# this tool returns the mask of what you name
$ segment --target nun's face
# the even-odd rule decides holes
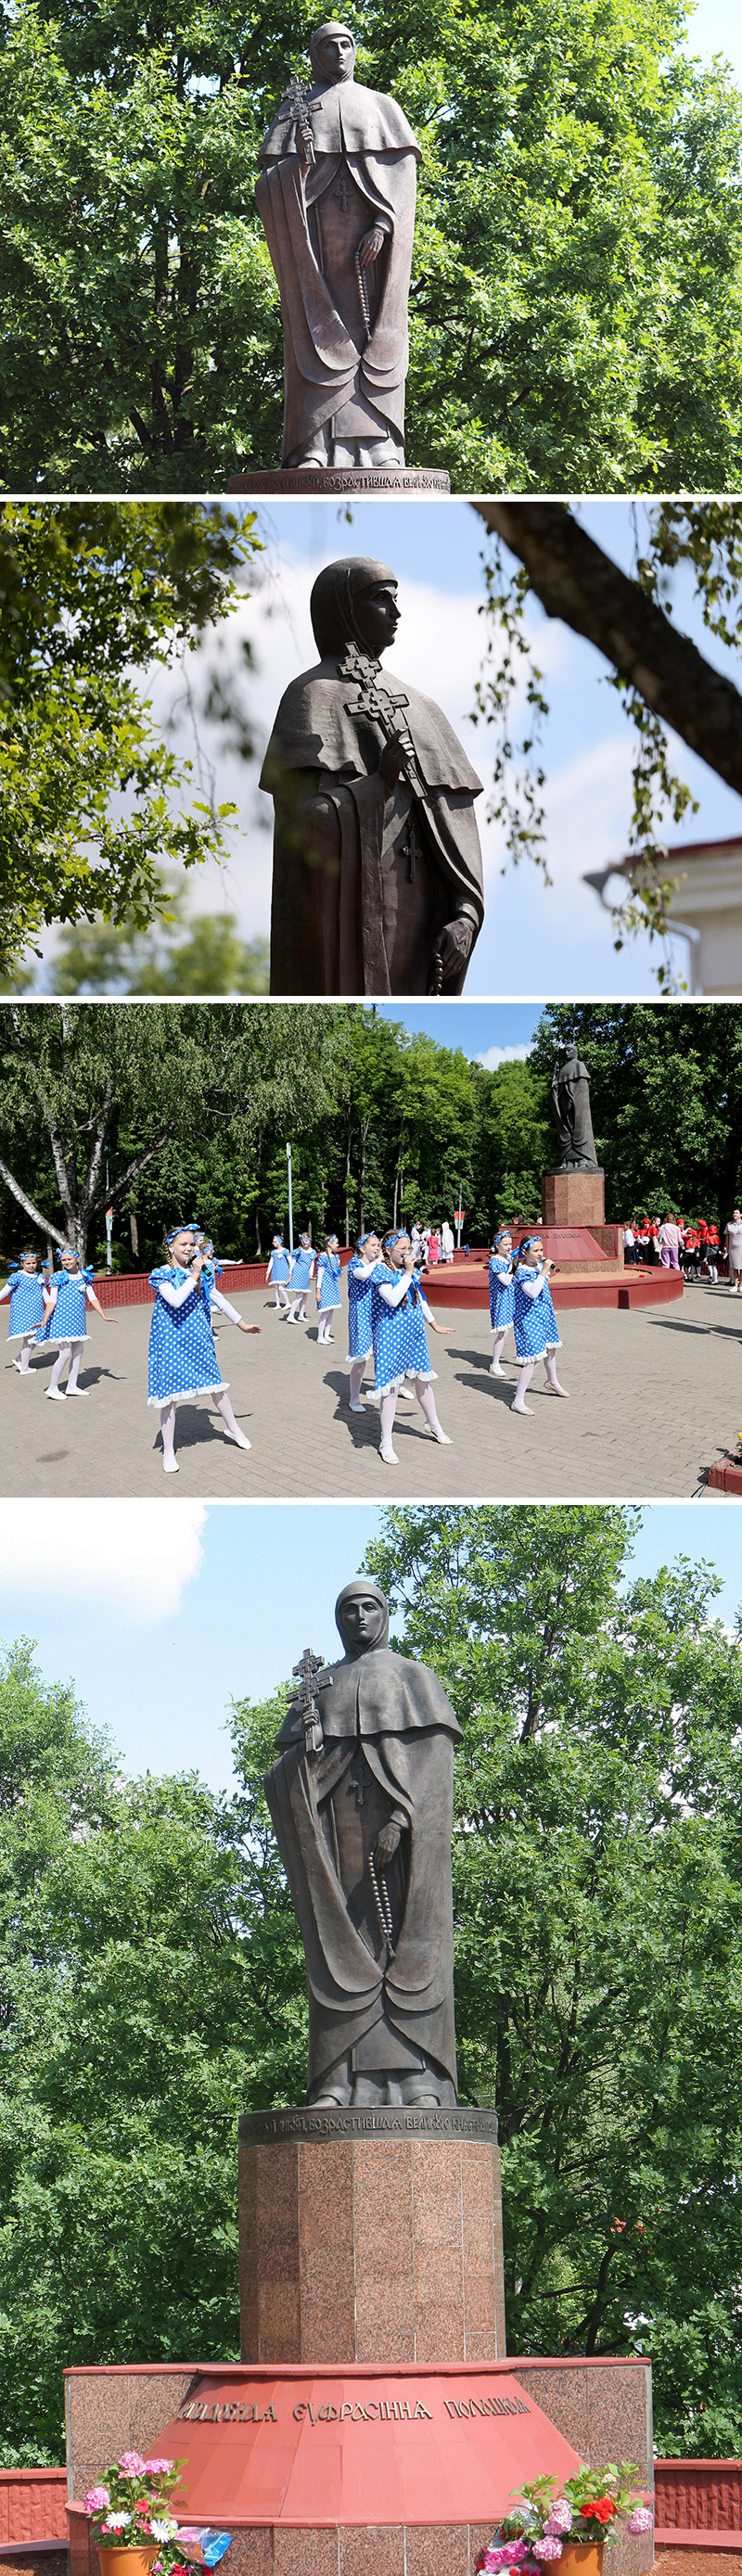
[[[397,601],[397,584],[380,585],[363,592],[355,599],[354,608],[356,623],[364,641],[375,655],[379,655],[393,644],[396,635],[400,613]]]
[[[322,37],[316,46],[316,57],[321,77],[331,84],[342,83],[352,80],[356,49],[352,37],[345,31],[339,31]]]
[[[347,1652],[360,1653],[373,1647],[383,1635],[385,1626],[385,1610],[373,1594],[360,1591],[356,1594],[352,1594],[344,1603],[338,1618],[340,1633]]]

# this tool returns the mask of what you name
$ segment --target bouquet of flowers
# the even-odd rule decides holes
[[[638,2468],[631,2463],[610,2464],[598,2469],[585,2468],[564,2482],[562,2494],[556,2493],[556,2481],[547,2475],[524,2487],[477,2563],[490,2576],[501,2569],[518,2568],[518,2576],[538,2576],[548,2564],[561,2558],[565,2544],[602,2544],[615,2538],[621,2523],[634,2535],[653,2529],[653,2514],[644,2501]]]

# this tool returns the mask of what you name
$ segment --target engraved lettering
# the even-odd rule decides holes
[[[337,2408],[330,2403],[325,2403],[319,2410],[319,2419],[328,2422],[337,2420],[338,2414]]]
[[[355,2422],[368,2420],[368,2410],[360,2401],[352,2407],[352,2420]]]
[[[415,2407],[413,2419],[415,2421],[425,2419],[432,2420],[432,2410],[431,2412],[419,2398]]]
[[[255,2419],[265,2422],[271,2422],[276,2423],[277,2419],[274,2407],[271,2401],[261,2417]]]
[[[353,2420],[354,2410],[352,2402],[344,2401],[341,2405],[339,2412],[339,2421],[342,2423],[344,2419]]]
[[[305,2401],[301,2401],[295,2405],[293,2411],[294,2419],[301,2422],[306,2416],[307,2409]]]
[[[376,2401],[368,2401],[365,2410],[366,2420],[373,2421],[379,2417],[380,2413],[379,2403]]]
[[[313,2408],[311,2401],[307,2401],[308,2405],[308,2410],[312,2426],[314,2426],[318,2419],[317,2414]]]

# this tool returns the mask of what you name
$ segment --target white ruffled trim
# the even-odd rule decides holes
[[[174,1390],[168,1395],[148,1396],[147,1402],[149,1407],[157,1407],[158,1411],[173,1403],[177,1404],[187,1401],[195,1401],[198,1396],[204,1395],[213,1400],[219,1394],[228,1391],[229,1382],[220,1380],[191,1390]]]
[[[358,1352],[354,1354],[348,1353],[346,1363],[349,1367],[355,1366],[363,1361],[364,1366],[372,1358],[373,1346],[370,1342],[368,1348],[364,1353]]]
[[[82,1346],[90,1337],[87,1332],[82,1335],[73,1335],[68,1333],[56,1334],[50,1332],[48,1335],[44,1334],[43,1339],[36,1345],[39,1349],[53,1346],[61,1348],[69,1345],[73,1347],[78,1344]]]
[[[422,1383],[431,1383],[437,1380],[437,1373],[431,1369],[423,1370],[415,1367],[411,1364],[387,1382],[376,1380],[375,1393],[381,1395],[394,1391],[398,1393],[405,1384],[414,1383],[418,1380]]]
[[[548,1341],[536,1352],[518,1353],[516,1344],[516,1354],[521,1366],[526,1366],[531,1359],[536,1365],[538,1360],[545,1357],[550,1353],[564,1347],[558,1338],[556,1341]]]

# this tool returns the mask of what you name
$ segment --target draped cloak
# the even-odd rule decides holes
[[[265,1781],[266,1795],[304,1944],[309,1992],[309,2094],[336,2063],[383,2024],[446,2073],[456,2097],[451,1856],[454,1745],[461,1728],[434,1672],[385,1649],[373,1649],[322,1670],[317,1688],[325,1750],[315,1755],[305,1753],[302,1713],[290,1706],[277,1739],[278,1758]],[[357,1923],[364,1918],[339,1878],[330,1810],[332,1799],[359,1750],[385,1805],[406,1821],[401,1837],[404,1880],[394,1958],[375,1954]]]
[[[552,1115],[563,1157],[563,1168],[574,1166],[597,1170],[597,1163],[590,1105],[590,1084],[587,1066],[578,1058],[568,1058],[561,1066],[555,1065],[551,1083]]]
[[[434,945],[445,924],[462,911],[472,919],[476,939],[484,911],[481,851],[473,803],[483,787],[446,717],[433,701],[384,670],[383,688],[399,700],[404,723],[412,738],[424,793],[413,797],[402,780],[392,801],[378,772],[385,736],[376,720],[354,712],[359,684],[338,674],[342,640],[337,650],[292,683],[280,702],[259,785],[274,796],[276,811],[271,929],[271,993],[374,995],[428,990]],[[468,959],[444,982],[446,995],[462,991]],[[417,857],[408,856],[410,826],[415,827]]]
[[[402,445],[404,434],[404,388],[409,359],[407,313],[414,230],[417,162],[422,154],[404,114],[395,101],[352,82],[318,83],[308,94],[315,159],[307,168],[300,151],[296,123],[288,104],[280,109],[262,142],[256,198],[281,296],[285,389],[283,464],[289,463],[327,422],[336,420],[340,436],[384,439],[390,430]],[[357,243],[377,223],[386,237],[378,259],[363,271],[370,332],[353,263]],[[341,219],[336,211],[337,184],[345,177]]]

